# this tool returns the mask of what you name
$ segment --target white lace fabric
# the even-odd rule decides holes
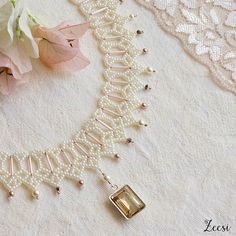
[[[236,94],[236,2],[233,0],[135,0],[139,3],[152,10],[156,17],[158,24],[166,31],[180,39],[184,48],[190,55],[209,68],[212,74],[213,80],[221,87]]]

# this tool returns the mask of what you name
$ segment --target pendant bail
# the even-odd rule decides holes
[[[116,190],[120,187],[116,184],[113,184],[111,181],[111,180],[110,176],[106,175],[99,167],[98,169],[101,174],[102,174],[103,178],[110,186],[113,190]]]

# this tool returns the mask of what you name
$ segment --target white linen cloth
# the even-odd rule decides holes
[[[129,148],[122,145],[118,147],[122,157],[120,164],[106,159],[101,163],[105,172],[111,176],[114,182],[120,184],[129,184],[147,204],[146,209],[130,221],[125,221],[108,201],[109,189],[94,172],[84,172],[85,187],[81,190],[70,181],[63,182],[61,195],[57,197],[51,187],[40,186],[40,201],[32,201],[29,192],[24,189],[18,189],[13,199],[9,202],[4,191],[0,195],[0,235],[17,236],[28,236],[41,235],[54,236],[65,235],[69,236],[80,235],[165,235],[187,236],[204,235],[205,219],[212,219],[215,225],[229,224],[231,235],[236,234],[236,196],[235,192],[236,184],[236,122],[235,96],[222,90],[212,82],[208,70],[187,55],[176,40],[162,31],[157,25],[152,14],[132,1],[125,1],[120,10],[122,14],[138,13],[138,17],[129,25],[134,30],[143,29],[146,33],[137,40],[138,47],[149,47],[150,53],[139,60],[157,69],[157,75],[147,80],[153,88],[150,93],[139,94],[149,106],[148,112],[138,112],[137,117],[143,117],[150,125],[142,131],[129,129],[130,136],[134,138],[135,144]],[[41,65],[34,63],[35,73],[32,81],[20,88],[16,94],[1,99],[0,108],[0,145],[2,150],[12,152],[43,148],[54,145],[71,136],[90,116],[96,107],[96,102],[99,97],[102,83],[102,70],[101,55],[96,46],[96,42],[90,31],[81,42],[82,50],[91,61],[91,65],[77,75],[60,74],[56,75],[49,72]],[[79,15],[74,6],[63,0],[56,2],[52,0],[27,0],[26,2],[32,13],[48,25],[53,26],[65,20],[71,20],[75,22],[83,21],[83,17]]]

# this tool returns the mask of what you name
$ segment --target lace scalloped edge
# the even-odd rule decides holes
[[[193,45],[187,43],[188,38],[185,34],[177,32],[170,27],[171,26],[166,25],[161,16],[164,11],[157,8],[152,0],[146,1],[148,0],[135,0],[137,3],[151,11],[154,15],[156,19],[157,23],[161,28],[163,30],[167,33],[173,36],[179,40],[183,48],[188,55],[199,62],[203,65],[207,67],[211,73],[211,77],[214,82],[220,87],[225,90],[232,92],[234,94],[236,94],[236,82],[232,77],[232,73],[226,70],[226,69],[223,65],[219,65],[218,62],[213,62],[209,57],[205,56],[197,55],[193,46]]]

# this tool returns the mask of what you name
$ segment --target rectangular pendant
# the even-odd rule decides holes
[[[125,186],[111,195],[110,195],[109,199],[126,219],[130,219],[131,218],[145,208],[145,204],[131,188],[127,185],[125,185]]]

